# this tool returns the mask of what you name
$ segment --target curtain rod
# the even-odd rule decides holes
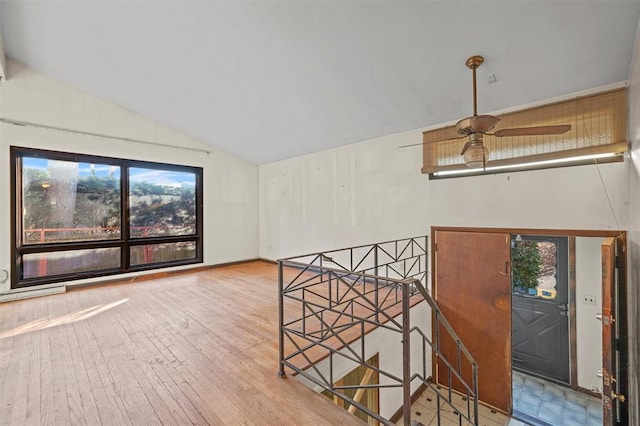
[[[28,122],[27,122],[4,118],[0,118],[0,122],[20,126],[26,126],[71,133],[79,134],[88,136],[104,138],[128,142],[164,147],[210,154],[210,151],[204,149],[187,147],[182,147],[159,143],[129,138],[115,136],[85,131],[71,129]]]

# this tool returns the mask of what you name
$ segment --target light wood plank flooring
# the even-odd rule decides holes
[[[284,380],[277,377],[277,267],[263,262],[232,266],[144,281],[74,290],[63,294],[0,304],[0,425],[43,425],[56,424],[113,425],[198,424],[317,425],[362,424],[359,420],[291,378]]]

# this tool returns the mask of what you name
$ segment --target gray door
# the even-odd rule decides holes
[[[568,243],[566,237],[533,237],[523,236],[512,238],[512,349],[513,369],[545,378],[560,383],[570,385],[570,364],[568,327],[569,323],[568,312]]]

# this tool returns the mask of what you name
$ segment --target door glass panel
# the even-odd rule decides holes
[[[130,230],[132,238],[142,238],[158,236],[181,235],[196,235],[196,173],[130,167],[129,172],[130,198]]]
[[[512,242],[512,287],[513,293],[539,299],[550,300],[557,300],[557,246],[556,241],[537,240],[528,238],[516,237]]]
[[[22,244],[38,244],[94,240],[120,239],[121,206],[120,201],[120,167],[106,164],[93,164],[81,162],[55,160],[43,158],[22,157]]]

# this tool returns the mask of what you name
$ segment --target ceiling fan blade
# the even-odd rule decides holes
[[[473,117],[473,121],[471,125],[471,129],[473,132],[484,133],[489,131],[495,127],[495,126],[500,120],[499,118],[491,115],[481,115]]]
[[[571,125],[552,125],[550,126],[526,127],[522,128],[518,128],[502,129],[497,131],[492,135],[497,137],[514,136],[524,136],[547,135],[556,135],[563,134],[571,130]]]
[[[433,143],[445,141],[450,140],[457,140],[466,137],[466,135],[462,135],[462,136],[450,138],[444,138],[435,140],[431,140],[427,142],[425,142],[410,144],[409,144],[397,147],[399,148],[405,148],[417,146],[421,145],[425,145]]]
[[[463,147],[461,152],[460,155],[461,156],[463,156],[467,150],[470,146],[470,141],[467,141]]]

